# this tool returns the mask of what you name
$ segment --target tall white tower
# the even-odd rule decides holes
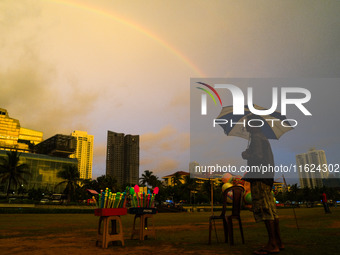
[[[77,130],[72,132],[72,136],[76,137],[77,141],[77,145],[75,154],[74,154],[70,157],[77,158],[78,160],[78,169],[80,173],[80,178],[83,179],[92,179],[92,173],[93,151],[93,146],[94,136],[92,135],[88,135],[88,133],[84,131],[79,131]]]

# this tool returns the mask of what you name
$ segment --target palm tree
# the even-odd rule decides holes
[[[111,189],[112,192],[117,192],[120,188],[120,187],[117,183],[117,181],[115,177],[108,175],[103,175],[97,178],[98,188],[98,193],[100,189],[105,190],[107,188]]]
[[[191,204],[191,193],[195,193],[194,194],[197,192],[198,184],[196,180],[196,179],[190,177],[190,175],[188,175],[184,177],[184,189],[186,194],[189,194],[189,201]]]
[[[27,180],[24,177],[24,175],[31,175],[29,171],[29,167],[28,165],[24,163],[20,163],[20,157],[21,153],[19,153],[15,150],[16,151],[10,151],[5,154],[7,154],[7,158],[1,158],[0,161],[0,173],[1,183],[5,183],[8,182],[7,191],[7,197],[9,196],[9,192],[12,185],[13,183],[16,187],[19,184],[27,184]]]
[[[182,182],[181,182],[183,179],[180,173],[181,172],[177,172],[173,175],[172,180],[172,181],[175,186],[178,185],[182,184]]]
[[[155,177],[157,180],[157,177],[153,175],[153,172],[148,170],[145,170],[143,174],[142,173],[142,178],[140,178],[140,184],[142,185],[144,185],[153,186],[151,185],[154,180],[155,182]]]
[[[74,195],[75,193],[76,188],[80,186],[79,185],[78,183],[81,181],[80,176],[77,165],[66,165],[63,169],[57,173],[57,177],[64,179],[66,181],[63,181],[57,184],[56,187],[60,185],[66,184],[65,190],[66,190],[68,197],[68,202],[72,201],[71,200],[71,195]]]
[[[212,188],[211,181],[209,180],[205,180],[202,185],[201,188],[201,192],[200,192],[202,196],[203,200],[205,200],[205,202],[209,202],[211,199],[211,192],[213,192],[215,194],[214,190],[211,189],[214,188],[214,184]]]
[[[162,183],[157,176],[153,175],[152,175],[150,179],[150,182],[148,183],[152,188],[159,187],[163,184]]]
[[[185,177],[184,175],[184,185],[190,190],[195,190],[197,188],[198,184],[196,181],[196,179],[190,177],[190,175],[186,175]]]

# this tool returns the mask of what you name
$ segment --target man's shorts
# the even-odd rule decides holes
[[[271,192],[272,191],[272,187],[260,181],[256,181],[251,183],[251,192],[252,198],[253,212],[256,223],[265,220],[273,220],[278,217],[275,200],[274,201],[274,197]]]

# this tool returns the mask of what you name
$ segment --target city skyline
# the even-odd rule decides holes
[[[143,3],[136,1],[122,2],[81,0],[59,1],[26,0],[18,2],[5,0],[0,3],[1,22],[0,27],[1,36],[0,83],[0,107],[7,109],[12,117],[20,120],[21,125],[29,129],[42,131],[45,139],[59,133],[69,134],[74,130],[84,130],[94,136],[93,167],[93,179],[105,174],[106,140],[106,130],[140,135],[140,173],[149,170],[160,177],[179,171],[185,171],[189,169],[190,123],[190,77],[339,77],[340,56],[338,22],[339,2],[303,1],[298,4],[294,0],[277,3],[266,1],[255,2],[215,1],[204,2],[188,1],[174,1],[168,2],[150,1]],[[288,142],[282,142],[287,146],[273,153],[280,162],[293,161],[298,149],[301,154],[312,145],[324,150],[332,163],[336,163],[338,140],[331,131],[318,140],[310,128],[311,139],[290,148]],[[337,93],[327,93],[320,100],[337,103]],[[331,122],[326,118],[323,123]],[[334,119],[340,115],[335,113]]]

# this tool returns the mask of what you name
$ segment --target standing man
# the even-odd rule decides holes
[[[327,196],[325,192],[323,192],[322,197],[322,201],[326,215],[328,213],[331,213],[329,207],[327,199]]]
[[[256,222],[264,221],[268,235],[268,243],[263,247],[258,250],[254,251],[254,254],[260,254],[277,253],[284,248],[280,235],[279,220],[275,202],[271,192],[274,179],[274,171],[270,171],[263,173],[260,168],[262,166],[274,166],[274,162],[273,155],[269,141],[262,132],[261,127],[252,127],[247,125],[247,130],[250,134],[250,143],[249,148],[242,153],[242,158],[247,160],[247,165],[251,167],[256,165],[260,171],[247,172],[243,179],[251,183],[251,191],[254,217]],[[251,115],[247,117],[247,122],[251,120],[252,125],[256,125],[256,119],[261,119],[259,116]]]

